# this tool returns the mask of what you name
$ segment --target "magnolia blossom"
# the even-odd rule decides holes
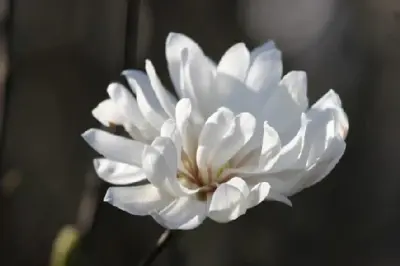
[[[218,222],[230,222],[265,200],[276,200],[292,205],[288,197],[322,180],[334,167],[344,153],[348,122],[337,94],[332,89],[309,108],[308,103],[306,74],[301,71],[292,71],[282,77],[281,53],[271,41],[250,52],[243,43],[235,44],[223,55],[218,64],[209,59],[195,42],[181,34],[171,33],[166,40],[166,54],[170,76],[180,100],[170,94],[161,83],[151,62],[146,60],[146,74],[136,70],[123,71],[132,90],[133,94],[121,85],[116,83],[111,84],[107,90],[110,98],[100,103],[93,111],[93,115],[104,125],[122,125],[133,139],[118,136],[96,129],[90,129],[83,134],[84,139],[104,158],[94,159],[94,166],[99,177],[114,185],[107,190],[105,201],[133,215],[150,215],[163,226],[172,229],[192,229],[201,224],[207,217]]]

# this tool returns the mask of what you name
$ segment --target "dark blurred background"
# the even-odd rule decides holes
[[[0,266],[47,265],[53,240],[62,226],[76,222],[81,197],[84,193],[85,178],[91,170],[91,158],[95,155],[79,136],[86,128],[99,126],[91,115],[90,110],[106,96],[106,86],[111,80],[118,79],[121,70],[128,67],[143,68],[145,58],[152,59],[165,84],[169,82],[164,54],[164,44],[167,34],[172,31],[185,33],[195,39],[213,59],[217,60],[231,44],[244,40],[250,48],[272,38],[283,51],[285,71],[304,70],[308,72],[310,97],[312,102],[333,87],[340,95],[350,120],[347,152],[336,169],[321,183],[294,196],[294,208],[271,202],[261,204],[236,221],[228,224],[218,224],[207,220],[199,229],[186,232],[166,249],[156,261],[155,265],[223,266],[228,265],[281,266],[304,265],[313,266],[346,265],[377,266],[400,265],[400,155],[400,0],[251,0],[164,0],[0,0],[0,110],[4,110],[1,151],[0,234]],[[99,198],[94,222],[81,244],[78,261],[82,265],[135,265],[151,248],[163,229],[148,217],[133,217],[101,202],[104,185],[98,188]]]

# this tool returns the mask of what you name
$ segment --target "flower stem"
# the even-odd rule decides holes
[[[171,230],[167,229],[166,229],[161,235],[152,251],[145,257],[142,260],[138,265],[139,266],[148,266],[152,265],[152,264],[158,256],[166,247],[169,242],[176,236],[177,232],[172,232]]]

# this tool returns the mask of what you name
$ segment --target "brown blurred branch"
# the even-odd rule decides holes
[[[6,108],[6,94],[7,84],[9,84],[9,72],[10,48],[11,36],[12,28],[11,30],[12,16],[12,1],[4,0],[0,0],[0,140],[4,141],[3,140],[2,133],[4,130],[4,124]],[[3,147],[0,145],[0,149]]]

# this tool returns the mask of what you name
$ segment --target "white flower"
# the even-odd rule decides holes
[[[166,45],[166,53],[171,79],[180,98],[179,102],[164,89],[150,61],[146,62],[147,75],[138,71],[127,71],[123,72],[136,96],[136,100],[121,84],[111,84],[108,90],[110,98],[102,102],[93,112],[94,116],[106,126],[110,123],[122,125],[135,140],[120,137],[95,129],[90,129],[83,134],[84,139],[104,157],[93,161],[99,177],[113,185],[129,185],[110,187],[104,200],[134,215],[150,215],[163,226],[173,229],[191,229],[196,227],[207,217],[219,222],[227,222],[237,218],[253,207],[265,200],[278,200],[290,205],[288,197],[320,181],[331,171],[344,153],[348,122],[339,98],[332,90],[326,94],[308,110],[306,73],[298,71],[290,72],[282,78],[281,52],[270,42],[249,52],[243,44],[236,44],[227,51],[217,65],[204,55],[199,46],[186,36],[179,34],[169,34]],[[135,183],[148,180],[147,184]]]

